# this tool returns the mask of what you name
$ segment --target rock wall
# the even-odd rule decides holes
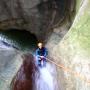
[[[2,48],[0,46],[0,90],[10,90],[10,84],[13,78],[16,74],[22,63],[22,59],[20,53],[19,54],[16,50],[12,49],[8,49]]]
[[[12,28],[17,28],[22,30],[23,29],[27,30],[35,34],[38,38],[39,39],[45,40],[45,37],[47,33],[52,32],[52,28],[53,28],[59,25],[64,19],[67,12],[67,9],[69,14],[69,4],[67,4],[67,0],[60,0],[62,1],[54,0],[8,0],[0,0],[0,30],[8,30]],[[12,79],[18,70],[21,65],[22,61],[22,60],[18,53],[14,50],[8,50],[4,47],[3,51],[0,45],[0,47],[0,79],[0,90],[8,90]],[[70,0],[69,0],[70,2],[72,1]]]
[[[22,0],[24,1],[20,0],[1,0],[0,3],[0,29],[2,29],[6,30],[8,28],[12,28],[25,29],[33,33],[37,36],[39,40],[43,40],[47,39],[48,33],[51,33],[53,28],[56,27],[57,27],[63,22],[66,17],[70,17],[74,11],[74,0]]]
[[[48,40],[47,45],[46,45],[49,51],[49,56],[53,58],[58,64],[64,65],[65,68],[58,68],[57,66],[58,78],[58,83],[60,87],[58,87],[62,90],[88,90],[90,89],[90,85],[89,81],[90,77],[90,70],[89,72],[90,67],[90,63],[89,61],[90,57],[89,52],[90,54],[90,30],[89,32],[90,26],[89,27],[90,19],[90,5],[90,1],[88,0],[76,0],[76,13],[75,20],[73,17],[75,13],[75,8],[74,4],[75,4],[74,0],[61,0],[61,4],[58,0],[33,0],[30,1],[26,0],[20,1],[22,0],[15,0],[8,2],[6,1],[8,0],[2,0],[0,1],[1,7],[0,28],[5,30],[7,28],[18,28],[22,29],[23,28],[33,33],[37,36],[39,40]],[[8,61],[10,60],[10,63],[14,61],[13,65],[14,65],[16,69],[13,70],[14,73],[13,74],[9,73],[8,69],[9,70],[11,70],[10,72],[12,72],[12,67],[11,65],[9,68],[2,68],[8,63],[7,61],[3,61],[3,66],[2,67],[0,70],[1,71],[5,70],[4,71],[6,72],[1,72],[0,74],[2,74],[0,80],[1,80],[0,84],[1,90],[6,90],[8,86],[10,83],[12,78],[16,73],[20,66],[22,62],[17,60],[21,59],[20,56],[19,58],[15,52],[15,57],[17,57],[18,58],[13,58],[11,57]],[[6,81],[2,80],[4,77],[9,83],[6,83]],[[4,84],[7,87],[3,87]],[[9,55],[13,56],[12,53]],[[63,38],[64,34],[66,36]],[[4,59],[3,57],[3,60],[6,60],[6,58]],[[10,79],[8,76],[10,74]],[[17,64],[17,61],[18,62],[20,63]],[[1,62],[2,62],[2,61],[0,58]],[[7,73],[7,76],[4,76],[6,75]],[[50,5],[50,10],[49,8]],[[3,10],[3,14],[2,12]],[[69,29],[69,33],[68,31]]]
[[[76,9],[77,7],[77,12],[73,23],[69,31],[61,41],[57,39],[57,36],[55,40],[52,41],[52,37],[49,41],[47,45],[48,49],[49,48],[51,58],[53,55],[53,59],[59,64],[63,65],[64,66],[64,70],[63,68],[57,68],[58,76],[58,81],[60,86],[61,84],[62,90],[90,90],[90,24],[89,26],[90,22],[90,1],[88,0],[79,0],[79,1],[77,0]]]

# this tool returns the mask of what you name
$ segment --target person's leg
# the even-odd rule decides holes
[[[41,60],[38,60],[38,65],[42,64],[41,63]]]
[[[43,66],[46,66],[46,59],[44,58],[43,62]]]
[[[38,64],[38,59],[36,55],[35,61],[36,67]]]
[[[41,66],[41,58],[38,58],[38,65]]]
[[[36,65],[39,66],[40,66],[40,58],[36,57]]]

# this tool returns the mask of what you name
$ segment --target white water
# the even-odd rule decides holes
[[[56,73],[55,66],[49,63],[47,63],[46,67],[40,68],[39,69],[39,74],[37,74],[36,79],[36,88],[37,86],[36,90],[57,90],[58,87],[56,77]]]

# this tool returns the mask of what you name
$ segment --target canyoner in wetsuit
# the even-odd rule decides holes
[[[44,45],[42,43],[38,43],[38,49],[36,51],[36,61],[39,67],[40,66],[46,66],[46,58],[48,54],[48,52],[46,48],[42,46]]]

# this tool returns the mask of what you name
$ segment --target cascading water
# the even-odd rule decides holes
[[[55,66],[49,63],[46,64],[46,67],[41,67],[43,68],[39,67],[41,68],[36,67],[33,57],[31,54],[29,54],[23,57],[25,58],[23,64],[14,78],[11,84],[12,89],[10,90],[58,90],[58,87],[56,79],[56,73]]]
[[[46,67],[39,68],[39,72],[37,73],[36,74],[35,80],[36,79],[35,81],[36,83],[36,90],[58,90],[58,87],[56,79],[56,71],[55,66],[49,63],[47,63]]]

